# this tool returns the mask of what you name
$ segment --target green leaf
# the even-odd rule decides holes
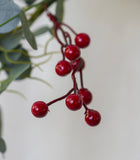
[[[9,52],[7,53],[8,59],[7,58],[3,52],[0,52],[0,61],[2,62],[2,66],[3,70],[5,70],[8,75],[9,77],[9,75],[15,66],[18,67],[19,67],[21,61],[22,62],[28,62],[26,63],[30,64],[30,67],[17,78],[15,79],[17,80],[21,80],[25,78],[30,76],[32,69],[30,57],[28,54],[28,53],[24,48],[23,49],[21,45],[19,45],[15,48],[15,52]],[[18,62],[20,63],[12,63],[11,61]],[[25,56],[23,53],[23,52],[26,54]],[[10,60],[9,62],[8,60],[9,58]],[[17,49],[17,53],[16,51]]]
[[[37,0],[23,0],[29,5],[30,5],[36,1]]]
[[[12,69],[9,74],[9,77],[7,79],[0,82],[0,93],[1,93],[9,86],[11,82],[17,78],[23,73],[30,67],[30,64],[17,64],[19,65],[15,65]]]
[[[0,109],[0,138],[2,135],[2,117],[1,106]]]
[[[0,151],[1,153],[5,153],[6,149],[6,145],[4,139],[0,137]]]
[[[28,21],[26,18],[26,16],[24,12],[24,11],[21,10],[20,15],[20,17],[22,25],[24,35],[26,39],[33,49],[37,49],[37,46],[36,41],[34,35],[30,30],[29,26]]]
[[[15,79],[16,80],[21,80],[25,78],[30,76],[32,69],[32,68],[31,64],[30,64],[29,68],[24,71],[20,76]],[[19,57],[18,61],[23,61],[31,63],[31,62],[30,57],[28,56],[26,56],[22,54],[20,58]],[[26,50],[22,48],[22,50],[24,50],[27,54],[27,51]]]
[[[64,1],[66,0],[59,0],[57,1],[56,10],[56,15],[55,15],[58,21],[58,22],[62,22],[64,13]]]
[[[4,68],[5,67],[9,66],[11,69],[11,65],[14,65],[12,64],[8,61],[7,61],[3,52],[0,52],[0,60],[2,63]],[[13,61],[18,61],[20,59],[21,55],[20,53],[16,52],[9,52],[8,55],[9,59],[11,59]]]
[[[14,0],[0,0],[0,25],[4,23],[6,21],[15,16],[17,17],[15,18],[6,24],[4,24],[4,25],[0,27],[0,33],[5,33],[9,32],[15,28],[18,24],[20,19],[18,18],[20,17],[16,16],[20,11],[20,8],[12,1]]]
[[[0,152],[3,153],[6,151],[6,146],[5,142],[1,136],[2,136],[2,116],[1,107],[0,109]]]
[[[23,49],[21,45],[19,45],[15,48],[13,49],[16,51],[12,52],[8,52],[7,54],[9,59],[13,61],[26,61],[30,62],[30,60],[28,59],[30,59],[28,54],[26,50],[24,48]],[[3,64],[4,65],[17,65],[10,62],[6,59],[5,54],[2,52],[0,52],[0,60]],[[24,50],[24,53],[27,55],[25,55],[21,52],[23,52]]]
[[[52,35],[52,28],[50,28],[46,26],[43,26],[39,28],[33,32],[35,36],[37,36],[45,33],[46,32],[50,32]]]
[[[31,64],[30,67],[23,72],[20,76],[15,79],[16,80],[22,80],[28,77],[30,77],[30,76],[32,69]]]
[[[12,32],[5,34],[4,35],[0,37],[0,46],[2,46],[4,48],[9,50],[15,48],[19,43],[22,38],[23,32],[22,30],[17,30],[16,32]]]

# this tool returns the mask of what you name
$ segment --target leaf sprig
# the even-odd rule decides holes
[[[44,3],[48,10],[49,8],[52,4],[56,3],[56,16],[59,22],[63,21],[64,3],[65,0],[43,0],[40,2],[35,4],[36,0],[24,0],[27,4],[23,9],[19,9],[21,8],[15,4],[13,0],[0,0],[0,16],[1,14],[0,21],[0,74],[3,70],[6,74],[7,78],[3,80],[0,80],[0,94],[6,91],[13,93],[19,94],[19,95],[24,97],[24,95],[23,95],[17,91],[13,90],[7,89],[12,82],[16,80],[22,80],[26,78],[30,78],[30,79],[39,81],[47,85],[52,88],[52,87],[49,83],[44,80],[37,77],[33,77],[31,76],[32,70],[36,68],[37,67],[41,70],[42,70],[40,66],[48,62],[54,54],[59,53],[59,51],[54,51],[48,52],[47,49],[49,44],[53,38],[53,28],[51,28],[46,25],[47,26],[42,26],[33,32],[30,29],[31,25],[38,19],[45,10],[43,5]],[[48,32],[52,34],[52,38],[47,41],[44,48],[44,53],[43,53],[39,55],[31,55],[25,47],[24,49],[20,41],[26,39],[32,48],[33,49],[37,50],[36,36],[46,33],[47,32]],[[2,137],[2,128],[1,126],[2,122],[1,113],[1,109],[0,111],[0,152],[3,153],[6,151],[6,145],[4,140]],[[26,12],[33,8],[35,8],[35,10],[28,20],[26,17]],[[37,63],[33,63],[31,59],[37,59],[42,58],[43,56],[43,60]],[[6,11],[4,8],[2,4],[6,4]],[[21,22],[21,26],[17,26],[19,22],[20,20]],[[6,20],[4,16],[8,14],[7,13],[9,10],[9,13],[7,17],[6,16]]]

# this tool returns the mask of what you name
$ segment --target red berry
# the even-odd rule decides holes
[[[83,100],[83,101],[85,104],[89,104],[92,100],[92,94],[89,90],[85,88],[81,88],[79,91],[80,94]]]
[[[32,106],[31,111],[34,116],[39,118],[43,117],[47,114],[48,110],[48,106],[45,102],[41,101],[39,101],[35,102]]]
[[[80,95],[76,94],[71,94],[66,98],[66,102],[65,100],[66,104],[66,106],[71,110],[76,111],[74,110],[79,110],[82,106],[82,99]]]
[[[68,61],[62,60],[63,61],[59,61],[56,66],[55,69],[56,73],[60,76],[65,76],[70,73],[72,68],[71,67],[70,63]]]
[[[73,60],[77,59],[80,55],[81,54],[79,48],[77,46],[73,45],[68,45],[65,49],[65,56],[68,58],[66,59]]]
[[[99,124],[101,120],[101,116],[99,112],[95,110],[89,109],[88,109],[85,114],[85,120],[87,124],[91,126],[95,126]]]
[[[79,68],[78,71],[82,70],[83,68],[84,70],[85,64],[85,60],[84,62],[83,58],[79,58],[79,59],[74,60],[70,62],[71,65],[73,70],[77,70],[75,69]],[[80,65],[80,66],[79,67],[79,65]]]
[[[80,33],[76,35],[75,40],[76,45],[81,48],[84,48],[88,46],[90,42],[90,37],[85,33]]]

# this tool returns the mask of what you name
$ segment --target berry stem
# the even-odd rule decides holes
[[[63,96],[58,98],[54,100],[49,102],[50,103],[47,103],[48,106],[52,104],[65,98],[69,95],[70,95],[70,93],[74,90],[73,87],[70,91]]]
[[[78,87],[77,87],[77,82],[76,82],[75,73],[79,70],[80,71],[80,83],[81,83],[81,88],[84,88],[84,84],[83,84],[83,74],[82,74],[82,69],[81,69],[82,62],[80,58],[80,62],[79,65],[75,68],[75,70],[72,72],[72,80],[73,80],[73,85],[74,85],[74,92],[76,93],[77,90],[78,90]],[[80,69],[80,70],[79,69]]]
[[[55,36],[57,40],[60,44],[61,46],[65,47],[66,46],[59,38],[57,32],[59,28],[62,33],[65,38],[64,30],[63,32],[63,30],[60,26],[60,25],[57,21],[56,17],[50,13],[48,11],[47,15],[53,23],[54,25],[54,30]],[[66,39],[64,38],[66,43],[67,45],[67,43]]]
[[[72,42],[70,34],[68,32],[64,31],[65,35],[66,36],[64,37],[69,39],[69,44],[72,44]]]
[[[64,44],[65,48],[68,44],[67,37],[70,39],[71,42],[71,38],[68,32],[64,31],[62,27],[61,28],[60,23],[57,29],[59,29],[61,31],[66,44]],[[58,36],[57,35],[57,37],[58,37]]]
[[[75,75],[76,70],[73,71],[71,77],[72,75],[73,85],[74,93],[77,93],[78,88],[76,80]]]
[[[49,12],[47,12],[47,15],[50,19],[55,25],[59,25],[58,24],[57,20],[55,16]]]
[[[54,24],[54,28],[55,36],[57,40],[61,45],[62,47],[66,47],[68,44],[67,38],[69,38],[70,44],[71,42],[71,38],[68,32],[65,32],[61,26],[61,23],[58,22],[56,17],[50,13],[48,12],[47,14],[50,19]],[[57,33],[57,32],[59,29],[62,33],[64,40],[66,44],[63,43],[60,39]]]
[[[80,78],[81,88],[84,88],[83,79],[83,73],[81,68],[80,71]]]
[[[65,55],[63,50],[64,48],[65,47],[61,46],[61,51],[63,59],[64,61],[65,59]]]
[[[29,20],[29,25],[32,25],[36,20],[44,11],[44,6],[43,5],[39,5],[36,10],[32,15]],[[57,1],[58,0],[52,0],[46,1],[48,0],[43,0],[43,1],[39,3],[41,4],[46,4],[47,8],[49,8],[49,6],[53,4],[53,3]],[[25,10],[28,11],[31,7],[28,9]]]
[[[66,27],[72,31],[76,36],[78,34],[68,25],[64,23],[62,23],[60,24]]]
[[[57,32],[58,29],[60,29],[64,37],[64,33],[57,25],[56,27],[54,24],[54,30],[55,36],[57,40],[60,44],[62,47],[66,47],[67,46],[67,42],[66,39],[64,38],[64,39],[66,42],[66,44],[63,43],[59,38]]]
[[[86,112],[88,109],[88,108],[84,102],[83,105],[85,109],[85,114]]]

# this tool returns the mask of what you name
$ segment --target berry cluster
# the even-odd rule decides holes
[[[80,109],[83,105],[85,109],[85,120],[87,124],[91,126],[95,126],[99,124],[101,119],[101,116],[99,112],[95,110],[91,109],[90,109],[86,106],[91,103],[92,99],[92,94],[88,89],[84,87],[83,80],[82,70],[83,70],[85,66],[85,62],[83,58],[81,58],[81,53],[80,49],[86,48],[90,43],[90,37],[85,33],[81,33],[77,34],[71,27],[66,24],[62,23],[58,23],[58,22],[55,16],[48,12],[48,16],[53,23],[54,24],[54,28],[55,36],[57,40],[60,44],[61,46],[62,60],[61,60],[56,64],[55,69],[56,73],[60,76],[65,76],[71,73],[71,75],[73,82],[73,87],[67,94],[48,103],[46,103],[42,101],[38,101],[33,104],[31,110],[33,115],[37,117],[43,117],[47,114],[48,110],[48,106],[52,104],[65,98],[65,103],[68,109],[75,111]],[[75,34],[74,44],[72,43],[72,39],[69,33],[62,28],[65,27]],[[75,75],[78,71],[80,74],[80,83],[81,87],[79,90],[77,83]],[[64,42],[61,40],[58,34],[58,31],[61,31],[64,39]]]

